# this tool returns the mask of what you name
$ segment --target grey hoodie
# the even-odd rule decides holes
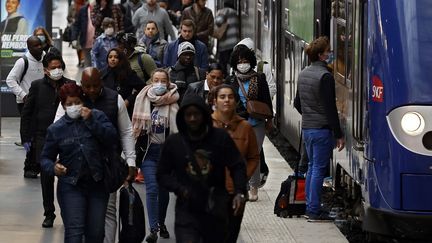
[[[21,77],[24,71],[24,66],[25,66],[23,57],[19,59],[15,62],[14,66],[7,76],[6,81],[7,84],[12,91],[16,98],[16,103],[23,103],[23,98],[28,94],[31,83],[35,80],[42,79],[44,76],[44,71],[42,63],[43,55],[40,61],[36,60],[29,51],[25,54],[28,60],[28,68],[20,83]]]

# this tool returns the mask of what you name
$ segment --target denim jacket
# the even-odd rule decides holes
[[[91,52],[92,66],[97,68],[101,70],[107,67],[107,58],[108,52],[109,50],[118,46],[118,43],[115,37],[111,37],[104,35],[106,34],[102,34],[98,37],[97,37],[93,45]]]
[[[51,175],[54,175],[54,168],[57,155],[59,155],[60,163],[64,165],[67,169],[66,174],[58,179],[75,186],[83,171],[82,168],[89,168],[90,174],[94,181],[99,181],[103,179],[103,164],[102,153],[114,145],[115,141],[119,139],[115,128],[103,112],[92,108],[92,114],[90,118],[86,120],[80,118],[75,120],[65,115],[59,120],[48,127],[45,145],[41,155],[41,165],[42,169]],[[82,166],[87,162],[87,166]]]

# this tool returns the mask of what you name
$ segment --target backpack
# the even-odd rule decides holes
[[[144,54],[147,54],[145,53],[140,53],[139,57],[138,58],[138,63],[143,73],[144,81],[145,81],[149,80],[150,76],[150,74],[147,74],[145,70],[144,64],[142,59]]]
[[[263,68],[265,64],[269,64],[267,63],[269,62],[265,61],[262,60],[258,62],[257,65],[257,72],[259,73],[263,73]]]
[[[129,185],[120,189],[119,210],[119,243],[140,243],[143,241],[146,234],[145,220],[143,203],[138,193],[134,187],[130,183]]]
[[[21,75],[19,82],[20,85],[24,77],[25,76],[28,69],[29,64],[28,59],[28,58],[25,54],[24,56],[22,56],[23,61],[24,59],[24,69]]]

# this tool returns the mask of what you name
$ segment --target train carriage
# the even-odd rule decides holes
[[[241,21],[241,38],[249,37],[254,40],[257,55],[271,64],[277,81],[276,124],[288,141],[298,149],[301,131],[301,115],[292,107],[297,87],[297,75],[308,63],[305,46],[318,36],[329,35],[336,59],[331,66],[336,82],[336,101],[342,126],[346,139],[346,150],[334,153],[331,169],[335,187],[345,188],[354,208],[357,216],[363,220],[363,228],[370,232],[404,238],[432,239],[432,192],[432,117],[432,82],[428,80],[432,75],[432,3],[427,0],[310,0],[239,0],[235,2]],[[221,8],[221,1],[217,1],[216,9]]]

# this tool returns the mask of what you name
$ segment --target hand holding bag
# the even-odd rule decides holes
[[[243,84],[237,79],[237,83],[238,82],[242,92],[247,101],[246,104],[246,108],[248,113],[250,117],[264,120],[266,119],[270,119],[273,117],[272,112],[267,104],[263,102],[256,100],[250,100],[248,97]]]

